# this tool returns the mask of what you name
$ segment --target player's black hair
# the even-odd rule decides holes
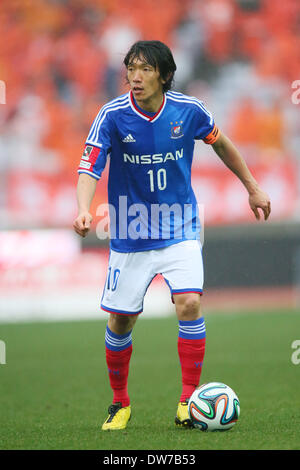
[[[163,84],[163,92],[166,92],[171,89],[173,82],[176,69],[177,68],[171,51],[168,46],[160,41],[152,40],[147,41],[138,41],[134,43],[124,58],[124,63],[126,67],[136,59],[141,59],[146,61],[150,65],[159,70],[161,78],[167,82]]]

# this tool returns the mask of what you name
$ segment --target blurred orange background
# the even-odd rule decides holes
[[[129,47],[136,39],[158,39],[167,43],[173,51],[178,68],[175,89],[202,99],[214,115],[217,124],[237,145],[249,165],[258,176],[272,168],[281,179],[275,188],[269,180],[264,181],[267,191],[274,193],[273,216],[279,218],[297,217],[299,190],[297,175],[299,160],[299,108],[291,103],[291,83],[300,77],[300,3],[296,0],[205,0],[122,1],[118,0],[2,0],[0,11],[0,78],[6,85],[6,104],[0,105],[0,162],[2,195],[0,201],[1,213],[5,214],[6,227],[33,226],[69,226],[76,212],[74,189],[77,179],[77,168],[89,127],[102,105],[127,90],[122,62]],[[224,178],[224,169],[213,173],[219,163],[208,147],[201,144],[196,146],[194,172],[196,190],[203,203],[210,200],[209,196]],[[230,215],[229,205],[226,217],[207,217],[208,223],[223,223],[250,220],[253,215],[240,209],[240,215]],[[99,184],[92,211],[106,199],[106,184]],[[285,208],[275,210],[285,191],[288,203]],[[210,177],[202,187],[197,182],[209,169]],[[232,180],[226,190],[230,196]]]

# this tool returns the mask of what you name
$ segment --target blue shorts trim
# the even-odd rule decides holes
[[[112,313],[127,315],[137,315],[141,313],[142,313],[142,309],[136,312],[132,312],[128,311],[115,309],[108,307],[107,307],[102,304],[101,305],[101,309],[107,312]]]
[[[203,294],[203,290],[198,288],[188,288],[184,289],[178,289],[172,290],[171,288],[171,294],[173,295],[187,293],[199,293],[201,295]]]

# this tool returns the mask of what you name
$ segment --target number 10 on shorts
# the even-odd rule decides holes
[[[118,269],[114,269],[113,272],[111,267],[109,267],[108,270],[107,285],[107,289],[113,291],[117,290],[116,289],[120,273],[120,270]]]

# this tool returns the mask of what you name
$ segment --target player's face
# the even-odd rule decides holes
[[[127,65],[127,77],[134,97],[138,105],[145,109],[156,111],[158,110],[154,108],[159,108],[162,100],[163,90],[163,83],[165,83],[162,79],[158,70],[142,59],[136,58]]]

